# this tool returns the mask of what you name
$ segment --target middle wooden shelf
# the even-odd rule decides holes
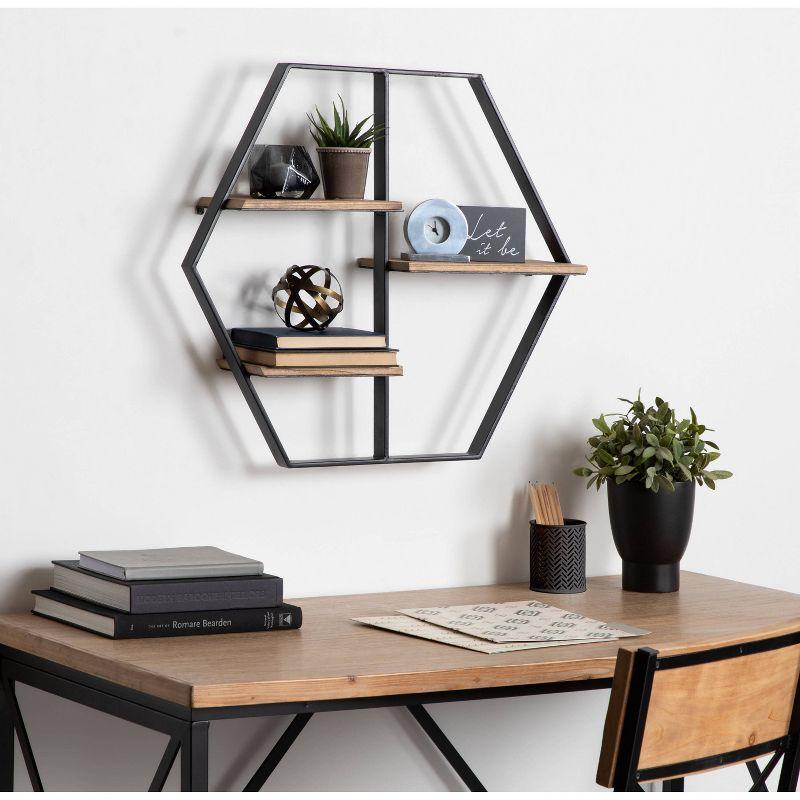
[[[589,268],[584,265],[546,261],[532,260],[521,262],[477,262],[413,261],[402,259],[389,259],[387,263],[390,271],[421,273],[502,274],[531,275],[586,275]],[[358,267],[372,269],[374,263],[372,258],[358,258]]]

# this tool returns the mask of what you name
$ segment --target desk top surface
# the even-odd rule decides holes
[[[181,705],[195,708],[380,696],[607,678],[612,678],[618,647],[649,646],[662,651],[679,652],[748,640],[800,628],[800,596],[694,573],[683,572],[680,593],[650,594],[622,592],[619,576],[589,578],[586,594],[552,595],[531,592],[521,584],[295,599],[304,611],[304,625],[299,631],[214,635],[115,641],[28,613],[0,615],[0,644]],[[634,639],[488,655],[356,624],[350,617],[389,614],[400,608],[529,600],[534,598],[608,622],[624,622],[653,632]]]

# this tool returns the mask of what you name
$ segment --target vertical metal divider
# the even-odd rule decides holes
[[[374,72],[373,77],[373,121],[377,130],[383,130],[383,134],[374,142],[374,200],[387,200],[389,195],[389,78],[387,72]],[[387,266],[388,256],[388,213],[375,211],[373,226],[373,325],[375,333],[385,333],[388,345],[389,339],[388,278]],[[389,459],[389,377],[373,377],[373,425],[374,441],[373,448],[375,461]]]

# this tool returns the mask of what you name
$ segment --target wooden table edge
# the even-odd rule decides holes
[[[115,678],[113,669],[108,668],[114,664],[109,660],[74,645],[51,641],[43,637],[36,636],[20,628],[0,621],[0,645],[101,680],[188,708],[191,708],[193,686],[170,676],[155,672],[126,662],[125,668],[126,674],[134,676],[134,680],[119,681]],[[40,642],[41,645],[31,646],[34,642]]]
[[[193,685],[191,695],[191,708],[205,708],[379,697],[385,696],[538,685],[561,682],[570,683],[613,678],[617,657],[602,656],[595,659],[581,658],[521,665],[502,665],[407,673],[372,675],[352,675],[333,678],[230,684],[211,684]],[[755,630],[737,636],[713,637],[689,644],[669,643],[659,646],[658,652],[665,655],[683,654],[796,632],[800,630],[800,616],[796,622]],[[636,639],[620,640],[620,649],[634,650],[643,645]]]
[[[612,677],[616,658],[604,657],[591,661],[581,660],[520,665],[502,665],[408,673],[373,675],[356,675],[328,678],[262,683],[218,684],[194,685],[192,692],[192,708],[206,708],[314,701],[339,700],[382,697],[534,685],[562,682],[577,682],[602,679]]]

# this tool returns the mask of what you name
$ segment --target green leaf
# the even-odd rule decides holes
[[[610,465],[615,463],[615,459],[608,453],[602,449],[598,449],[595,453],[596,458],[602,461],[606,464]]]
[[[719,451],[720,447],[713,442],[709,440],[705,440],[704,443],[705,445],[714,449],[715,450]]]
[[[653,447],[658,447],[660,443],[658,437],[651,432],[648,432],[645,436],[646,441]]]
[[[666,491],[670,492],[674,492],[675,490],[674,486],[671,480],[667,476],[659,475],[658,474],[657,478],[659,485]]]
[[[725,470],[713,470],[704,473],[705,476],[710,476],[714,480],[721,480],[731,478],[733,474],[731,471]]]
[[[573,470],[573,474],[579,477],[587,477],[593,474],[592,470],[586,467],[581,467]]]
[[[343,130],[342,121],[339,113],[334,101],[333,105],[334,121],[334,132],[338,138],[342,139]]]
[[[607,435],[611,435],[611,431],[609,427],[604,418],[604,415],[599,416],[601,417],[592,420],[595,427],[603,433]]]
[[[632,442],[625,445],[621,450],[621,454],[625,455],[626,454],[631,452],[637,449],[637,446],[635,442]]]
[[[656,452],[656,447],[651,446],[644,449],[641,455],[642,460],[645,461],[653,457]]]
[[[621,466],[615,469],[614,475],[618,476],[623,476],[628,474],[634,471],[635,467],[628,465],[624,466]]]
[[[673,455],[671,451],[665,447],[658,447],[656,451],[657,455],[661,457],[663,460],[673,463]]]

